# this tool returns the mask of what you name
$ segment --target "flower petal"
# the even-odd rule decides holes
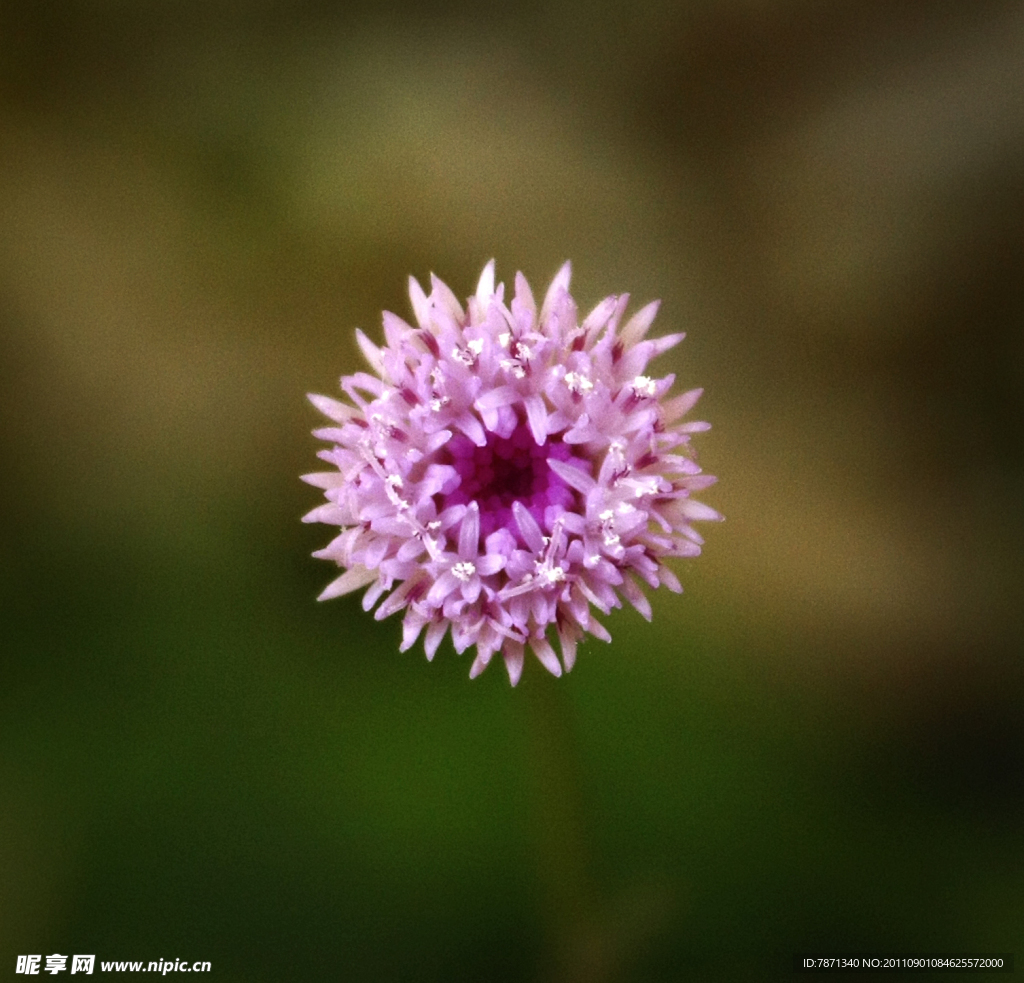
[[[566,672],[570,672],[575,664],[577,650],[577,640],[575,636],[569,628],[565,627],[559,631],[559,639],[562,652],[562,659]]]
[[[524,647],[522,644],[513,642],[506,642],[503,650],[503,654],[506,667],[511,685],[515,687],[521,678],[524,662]]]
[[[378,573],[374,570],[367,569],[361,566],[354,566],[330,583],[321,593],[316,600],[321,601],[342,596],[368,584],[377,579]]]
[[[615,310],[618,303],[618,297],[612,294],[599,302],[587,316],[580,327],[583,332],[588,335],[596,334],[601,328],[605,326]]]
[[[514,403],[520,399],[520,394],[513,386],[501,386],[484,392],[474,403],[475,407],[482,412]]]
[[[475,296],[481,307],[481,312],[486,310],[494,293],[495,273],[495,260],[491,259],[485,266],[479,279]]]
[[[489,576],[498,572],[504,568],[506,564],[506,558],[502,555],[492,553],[479,558],[476,562],[477,573],[481,576]]]
[[[556,473],[567,485],[584,495],[589,494],[596,486],[594,479],[580,468],[553,458],[548,458],[547,463],[550,469]]]
[[[356,337],[359,347],[367,361],[378,375],[384,376],[385,372],[381,355],[381,350],[372,342],[369,339],[361,329],[356,329]]]
[[[643,339],[656,316],[660,306],[660,301],[656,300],[648,304],[634,314],[619,333],[619,337],[623,345],[628,349]]]
[[[546,442],[548,415],[542,395],[535,395],[527,398],[524,402],[530,428],[535,441],[538,446],[542,446]]]
[[[487,666],[494,654],[493,650],[485,650],[477,655],[471,667],[469,675],[472,680],[481,674]]]
[[[512,507],[514,517],[525,542],[530,549],[536,553],[541,553],[544,548],[544,536],[539,526],[533,516],[520,501],[516,500]]]
[[[440,606],[448,595],[458,587],[460,583],[454,575],[449,571],[445,571],[437,579],[428,592],[426,599],[427,603],[433,606]]]
[[[539,319],[540,325],[546,325],[555,305],[562,294],[567,294],[571,278],[571,263],[567,260],[560,269],[550,284],[543,303]]]
[[[427,630],[424,642],[424,647],[427,659],[431,661],[434,657],[439,646],[448,628],[448,622],[444,620],[432,621]]]
[[[466,513],[462,520],[460,531],[458,551],[461,558],[476,560],[478,550],[480,523],[479,505],[474,501],[469,505]]]
[[[409,276],[409,294],[415,317],[419,326],[431,330],[430,305],[422,288],[414,276]]]
[[[547,640],[543,638],[531,638],[530,643],[531,647],[540,662],[550,673],[556,677],[560,677],[563,671],[556,654],[553,648]]]
[[[316,408],[336,422],[344,423],[362,414],[359,410],[332,398],[321,395],[311,393],[306,396]]]

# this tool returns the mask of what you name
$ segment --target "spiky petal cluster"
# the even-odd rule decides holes
[[[500,650],[513,686],[520,680],[526,645],[555,676],[572,668],[584,633],[611,640],[591,609],[607,613],[626,599],[649,620],[651,608],[637,581],[682,590],[663,559],[699,555],[702,540],[691,523],[722,517],[690,496],[716,480],[702,473],[689,447],[691,433],[709,429],[705,422],[680,422],[702,393],[697,389],[663,401],[675,378],[646,375],[648,361],[682,341],[682,333],[645,341],[659,304],[648,304],[620,326],[629,295],[607,297],[580,322],[569,290],[570,264],[557,273],[539,311],[525,277],[517,273],[514,298],[506,305],[503,285],[494,286],[494,262],[488,263],[466,308],[436,276],[429,297],[413,277],[409,289],[417,327],[385,311],[383,348],[357,330],[358,343],[374,372],[343,377],[340,386],[352,404],[312,394],[310,401],[336,424],[313,433],[334,445],[318,455],[336,470],[304,476],[306,481],[325,490],[327,501],[304,518],[341,527],[340,535],[316,555],[346,569],[319,597],[326,600],[369,585],[362,604],[380,618],[404,610],[403,652],[425,631],[425,652],[431,660],[449,626],[456,651],[477,646],[470,676],[476,677]],[[562,662],[550,642],[558,636]]]

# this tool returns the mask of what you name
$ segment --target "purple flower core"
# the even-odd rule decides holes
[[[466,505],[475,500],[480,508],[480,531],[486,537],[501,527],[516,532],[512,506],[517,500],[530,512],[541,527],[547,526],[544,513],[553,506],[563,509],[578,507],[579,495],[547,465],[550,458],[567,463],[572,457],[570,447],[563,443],[559,435],[550,436],[542,446],[536,443],[528,426],[521,421],[507,438],[490,432],[485,447],[478,447],[463,435],[455,435],[445,449],[460,480],[458,488],[442,498],[437,509],[441,511],[453,505]],[[573,460],[574,464],[583,465],[582,461]]]

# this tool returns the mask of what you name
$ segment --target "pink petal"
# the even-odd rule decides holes
[[[676,575],[665,565],[658,566],[658,575],[662,584],[675,593],[682,593],[683,589]]]
[[[576,662],[577,646],[577,641],[573,634],[567,630],[563,630],[559,632],[559,638],[562,651],[562,659],[566,672],[570,672]]]
[[[403,622],[403,635],[399,650],[404,653],[414,644],[420,633],[425,623],[410,610]]]
[[[328,585],[316,599],[320,601],[332,599],[349,593],[377,579],[377,572],[360,566],[354,566]]]
[[[389,348],[395,351],[414,333],[414,329],[401,318],[389,311],[383,311],[382,316],[382,322],[386,341]]]
[[[426,598],[427,603],[433,606],[439,606],[451,592],[457,588],[460,584],[456,577],[449,571],[445,571],[435,582],[430,589]]]
[[[587,629],[592,635],[601,640],[610,643],[612,639],[608,631],[595,618],[591,617]]]
[[[681,511],[684,516],[692,521],[722,521],[724,518],[720,513],[706,505],[695,500],[689,499],[684,502],[681,507]]]
[[[544,547],[544,539],[542,531],[534,518],[521,502],[517,500],[513,504],[512,509],[516,522],[524,540],[530,549],[536,553],[542,552]]]
[[[478,549],[480,524],[479,519],[479,506],[475,500],[469,506],[461,524],[458,550],[460,557],[476,559]]]
[[[545,326],[560,295],[568,292],[571,276],[571,263],[567,261],[562,266],[550,284],[543,303],[538,323]]]
[[[312,404],[323,414],[340,423],[345,423],[353,418],[361,415],[360,411],[329,397],[311,393],[306,396]]]
[[[656,316],[660,306],[660,301],[656,300],[648,304],[635,313],[619,333],[619,337],[626,348],[630,348],[638,342],[643,339]]]
[[[560,677],[563,671],[552,646],[543,638],[533,638],[530,642],[531,647],[540,662],[550,673],[556,677]]]
[[[515,294],[513,302],[513,313],[515,313],[517,308],[521,306],[524,311],[528,314],[531,320],[536,316],[536,304],[530,287],[528,282],[521,272],[517,272],[515,280]]]
[[[599,302],[587,316],[581,326],[581,330],[588,334],[598,331],[605,326],[615,310],[618,300],[618,296],[610,295]]]
[[[650,602],[639,587],[632,578],[627,576],[623,579],[620,589],[635,609],[649,622],[652,620],[652,612]]]
[[[516,686],[521,677],[524,663],[524,645],[510,641],[505,643],[503,651],[503,655],[510,682],[513,687]]]
[[[415,277],[409,276],[409,294],[416,320],[420,327],[430,329],[430,306],[425,293]]]
[[[327,472],[313,473],[300,476],[301,480],[309,484],[322,489],[328,489],[340,487],[345,484],[344,476],[339,472]]]
[[[424,647],[428,661],[432,661],[441,642],[448,628],[448,622],[444,620],[431,622],[428,628],[424,641]]]
[[[489,663],[494,653],[493,650],[486,650],[479,653],[475,659],[470,670],[469,677],[473,679],[480,675]]]
[[[594,479],[580,468],[553,458],[548,458],[547,464],[567,485],[584,495],[588,494],[596,485]]]
[[[476,408],[482,412],[495,409],[516,402],[521,398],[519,393],[513,386],[502,386],[490,390],[479,397],[474,404]]]
[[[378,375],[384,376],[385,372],[381,355],[381,349],[371,342],[361,329],[356,329],[356,338],[359,346],[366,360]]]
[[[486,310],[494,293],[495,271],[495,260],[491,259],[485,266],[479,279],[475,295],[480,305],[482,312]]]
[[[461,415],[455,422],[462,431],[476,446],[481,447],[486,446],[487,440],[485,432],[479,420],[469,412]]]
[[[481,576],[489,576],[498,572],[504,568],[506,564],[506,558],[499,553],[497,554],[491,553],[476,560],[477,573]]]
[[[548,416],[546,407],[542,396],[536,395],[525,398],[524,403],[527,414],[529,425],[535,441],[539,447],[546,442]]]
[[[349,517],[349,513],[345,510],[334,504],[328,503],[312,510],[303,517],[302,521],[306,523],[318,522],[339,525],[345,525]]]
[[[343,443],[345,439],[345,429],[337,427],[325,427],[312,430],[312,434],[316,439],[338,443]]]
[[[461,305],[456,296],[446,284],[431,272],[431,282],[432,288],[431,299],[435,305],[459,322],[464,320],[465,314]]]

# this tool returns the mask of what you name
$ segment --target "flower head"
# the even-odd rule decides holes
[[[620,326],[629,295],[609,296],[580,322],[569,288],[570,264],[558,271],[539,310],[525,277],[517,273],[513,298],[506,304],[503,283],[495,287],[493,260],[485,268],[465,309],[446,285],[434,276],[430,295],[409,278],[415,327],[386,311],[382,317],[386,344],[380,348],[357,330],[357,340],[373,372],[342,377],[341,386],[350,403],[312,394],[309,399],[335,424],[313,433],[333,445],[318,455],[334,469],[303,478],[324,490],[327,501],[304,518],[341,527],[339,536],[313,556],[335,561],[345,571],[319,595],[326,600],[368,585],[362,605],[368,611],[386,594],[375,615],[379,619],[403,610],[403,652],[425,631],[425,652],[431,660],[449,627],[456,652],[476,645],[473,678],[501,651],[512,685],[520,679],[527,645],[554,676],[573,667],[578,642],[586,633],[611,640],[592,610],[608,613],[625,599],[650,620],[651,608],[639,584],[682,590],[664,558],[697,556],[703,541],[691,523],[722,517],[690,496],[716,481],[701,472],[689,445],[691,434],[708,429],[708,423],[680,421],[698,400],[701,389],[664,399],[675,377],[648,375],[647,363],[682,340],[682,333],[646,340],[659,304],[648,304]],[[550,642],[557,636],[562,662]]]

